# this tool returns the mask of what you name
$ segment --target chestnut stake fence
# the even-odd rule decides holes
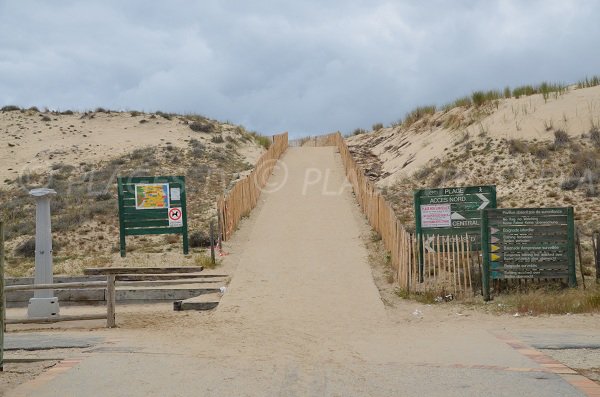
[[[257,205],[260,194],[262,190],[265,186],[272,171],[280,157],[286,150],[288,146],[288,132],[273,136],[273,141],[268,150],[260,157],[251,173],[236,182],[230,190],[217,198],[217,208],[219,224],[219,230],[222,240],[228,240],[238,225],[241,218],[249,214],[252,209]]]
[[[364,171],[355,161],[342,135],[338,132],[323,137],[317,141],[322,146],[336,146],[340,153],[347,177],[353,188],[357,201],[373,229],[381,236],[384,246],[389,252],[395,279],[401,288],[407,291],[418,292],[432,291],[438,293],[446,293],[463,294],[474,291],[476,262],[472,255],[468,235],[450,237],[435,235],[418,236],[407,231],[402,223],[398,220],[392,207],[378,190],[373,182],[366,176]],[[423,239],[431,249],[425,250],[423,257],[423,265],[422,283],[419,271],[418,239]]]

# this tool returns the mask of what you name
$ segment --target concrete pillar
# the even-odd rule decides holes
[[[35,269],[34,284],[51,284],[53,281],[52,242],[50,208],[50,200],[52,196],[56,194],[55,190],[44,188],[30,190],[29,194],[36,200],[36,220],[35,255]],[[47,290],[34,290],[34,297],[30,299],[28,307],[28,317],[32,318],[47,317],[55,316],[59,315],[59,307],[58,300],[54,295],[53,289]]]

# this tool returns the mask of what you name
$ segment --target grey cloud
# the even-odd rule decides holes
[[[599,1],[438,1],[420,2],[404,1],[300,2],[246,1],[158,2],[136,1],[0,1],[0,104],[36,105],[57,108],[87,109],[98,107],[189,112],[233,121],[268,134],[287,129],[295,135],[320,133],[338,129],[346,132],[378,122],[391,123],[415,106],[427,103],[442,103],[475,90],[548,80],[569,82],[599,72],[600,28],[595,19],[600,13]]]

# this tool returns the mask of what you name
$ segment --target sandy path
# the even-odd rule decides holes
[[[490,331],[503,331],[506,321],[497,324],[493,318],[471,318],[419,305],[426,319],[410,319],[413,303],[402,304],[394,310],[386,310],[373,280],[360,234],[368,231],[349,190],[333,195],[344,182],[340,160],[332,148],[291,148],[284,158],[285,167],[277,170],[270,181],[273,192],[264,194],[256,211],[243,224],[230,244],[228,261],[236,262],[237,268],[231,283],[217,310],[211,314],[183,313],[171,324],[156,322],[156,329],[101,331],[107,339],[103,346],[82,353],[76,366],[64,374],[16,390],[14,395],[80,395],[84,389],[87,395],[142,396],[153,395],[176,396],[337,396],[360,395],[380,396],[399,395],[456,396],[473,395],[504,396],[576,396],[581,394],[557,375],[544,371],[538,363],[518,352]],[[305,187],[305,180],[316,181],[319,174],[321,181]],[[409,319],[398,317],[399,310],[409,314]]]

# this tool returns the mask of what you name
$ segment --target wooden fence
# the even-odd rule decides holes
[[[21,284],[4,286],[3,293],[18,291],[53,289],[63,290],[68,289],[105,289],[106,314],[59,315],[45,318],[17,318],[5,319],[5,324],[54,323],[58,322],[105,319],[107,328],[116,327],[116,289],[117,281],[120,285],[133,287],[138,286],[144,286],[146,281],[152,281],[159,280],[161,284],[189,284],[198,282],[203,267],[185,266],[187,267],[123,267],[89,268],[84,270],[84,275],[106,275],[107,281],[93,281],[40,284]],[[1,309],[5,310],[5,303]]]
[[[347,177],[353,188],[357,201],[373,229],[381,236],[384,246],[390,253],[392,267],[395,272],[394,276],[400,287],[407,291],[419,292],[432,291],[439,293],[447,293],[462,294],[472,292],[475,286],[474,277],[475,262],[471,254],[468,236],[460,236],[449,239],[442,236],[417,236],[407,231],[402,223],[398,220],[392,207],[378,190],[373,182],[366,176],[364,171],[355,161],[340,132],[323,137],[321,146],[337,146],[341,156]],[[427,239],[428,243],[432,239],[437,242],[435,251],[430,252],[426,250],[422,258],[419,254],[418,243],[419,238]],[[423,263],[422,269],[419,263]]]
[[[258,199],[262,190],[266,184],[271,173],[278,160],[288,147],[288,132],[273,136],[273,141],[270,147],[259,159],[251,173],[236,182],[232,188],[223,195],[217,198],[217,208],[219,224],[219,232],[222,240],[228,240],[236,228],[242,217],[248,215],[253,208],[257,205]]]

